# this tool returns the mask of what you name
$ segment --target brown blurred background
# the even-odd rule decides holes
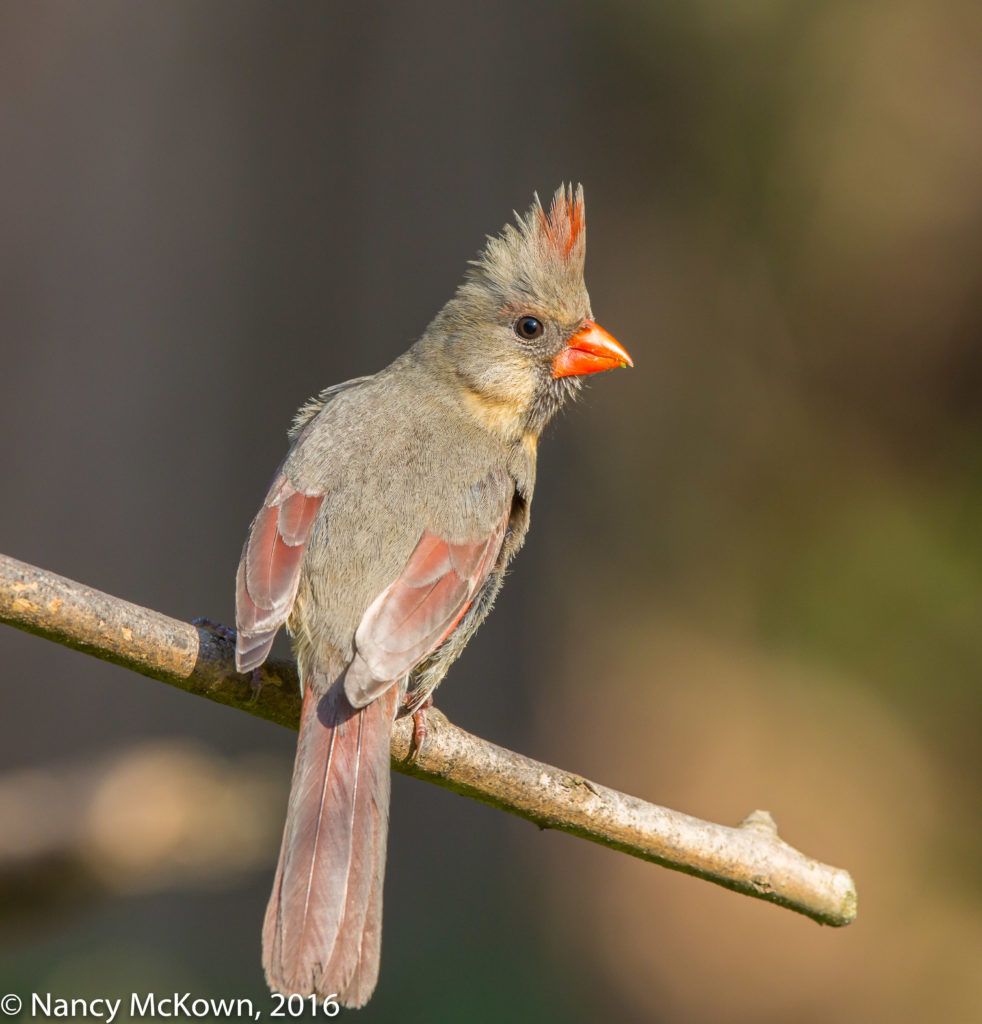
[[[982,1019],[982,898],[979,887],[979,678],[982,667],[982,10],[976,0],[723,0],[452,4],[0,2],[0,350],[2,358],[0,551],[182,618],[233,619],[233,573],[246,527],[282,454],[293,409],[323,386],[380,368],[408,345],[451,292],[486,233],[564,179],[584,182],[589,210],[588,280],[597,317],[632,353],[637,369],[599,378],[544,443],[531,537],[497,609],[437,697],[452,719],[488,738],[669,806],[732,824],[758,805],[772,811],[787,841],[856,875],[860,920],[842,932],[504,816],[421,783],[395,778],[382,981],[366,1021],[965,1021]],[[265,999],[257,946],[292,760],[292,734],[4,627],[0,762],[0,990],[71,997],[183,992]]]

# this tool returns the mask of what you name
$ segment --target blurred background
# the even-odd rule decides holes
[[[859,921],[842,931],[527,824],[428,785],[395,777],[381,982],[366,1021],[965,1021],[982,1019],[982,896],[979,885],[979,677],[982,670],[982,7],[974,0],[721,0],[450,4],[14,2],[0,1],[0,551],[177,617],[233,621],[233,575],[245,531],[281,456],[293,410],[325,385],[377,370],[406,348],[451,293],[486,234],[565,179],[585,183],[589,215],[588,280],[597,319],[629,349],[637,368],[596,378],[543,443],[531,535],[495,611],[437,696],[452,720],[486,738],[659,803],[729,824],[764,806],[799,850],[852,871],[860,889]],[[258,945],[292,764],[293,733],[0,626],[0,990],[84,997],[147,992],[249,997],[268,1010]]]

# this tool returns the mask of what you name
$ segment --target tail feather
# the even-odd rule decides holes
[[[280,859],[263,930],[264,965],[270,986],[280,992],[337,996],[345,1006],[363,1006],[375,988],[379,966],[381,903],[390,792],[389,750],[391,725],[396,711],[399,689],[395,688],[359,712],[352,708],[343,692],[343,680],[315,674],[307,679],[296,762]]]
[[[396,687],[359,713],[362,734],[360,739],[362,751],[385,750],[385,758],[362,758],[359,763],[358,782],[355,794],[355,821],[366,825],[361,835],[356,831],[348,882],[348,895],[339,931],[330,960],[324,970],[324,981],[334,978],[344,978],[346,1006],[359,1006],[367,1002],[376,985],[380,957],[382,896],[388,827],[390,783],[389,752],[391,729],[397,702]]]

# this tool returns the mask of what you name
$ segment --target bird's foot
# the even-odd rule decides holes
[[[251,695],[248,703],[253,704],[257,702],[263,689],[263,683],[264,673],[262,667],[258,666],[251,671]]]
[[[222,624],[216,622],[206,617],[199,617],[191,621],[191,625],[198,627],[208,628],[223,638],[234,643],[237,636],[236,631]]]
[[[426,714],[427,709],[433,706],[433,700],[432,695],[428,695],[412,713],[413,725],[413,731],[408,760],[410,764],[414,764],[417,760],[427,735]],[[411,702],[407,701],[407,706],[412,706]]]

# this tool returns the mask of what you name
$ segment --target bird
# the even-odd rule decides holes
[[[432,693],[493,606],[509,564],[527,537],[539,439],[546,424],[580,390],[585,375],[634,364],[625,349],[595,321],[584,281],[585,206],[582,186],[562,185],[546,209],[535,194],[530,208],[485,243],[453,295],[411,347],[380,372],[329,387],[299,409],[288,435],[291,445],[250,527],[236,575],[236,663],[238,671],[257,673],[282,625],[291,635],[303,693],[298,745],[280,854],[262,931],[263,967],[271,990],[334,999],[346,1007],[363,1007],[376,987],[380,964],[383,884],[390,798],[390,731],[397,715],[413,713],[421,737]]]

